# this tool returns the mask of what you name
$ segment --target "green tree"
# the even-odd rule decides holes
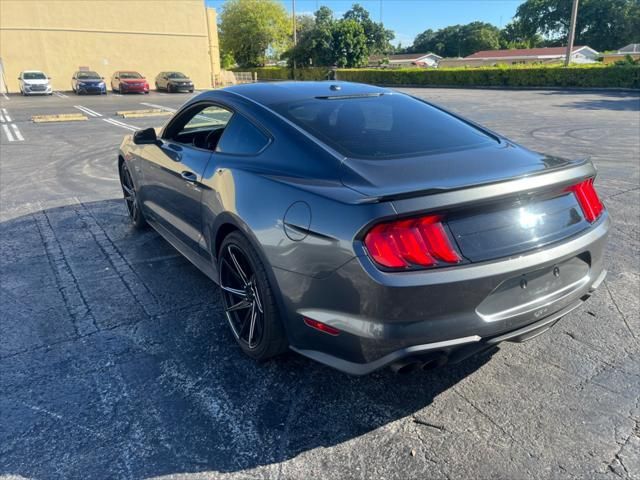
[[[505,26],[500,33],[500,47],[504,49],[521,48],[534,48],[543,46],[545,40],[539,34],[526,31],[519,20],[514,20]]]
[[[444,57],[451,57],[466,56],[478,51],[483,50],[498,49],[500,46],[500,30],[496,27],[488,23],[482,22],[474,22],[464,25],[456,25],[450,26],[434,31],[430,29],[423,32],[416,37],[410,51],[417,53],[421,53],[432,52]]]
[[[231,68],[237,63],[231,54],[222,50],[220,52],[220,60],[221,68],[225,70],[227,70]]]
[[[342,68],[347,68],[360,67],[366,65],[368,58],[367,38],[363,26],[355,20],[343,18],[335,23],[332,32],[334,59],[334,64]]]
[[[358,4],[354,4],[351,9],[344,14],[343,18],[347,20],[354,20],[362,26],[366,39],[367,48],[369,54],[381,54],[389,52],[392,48],[390,43],[395,37],[394,33],[390,30],[385,29],[383,24],[374,22],[370,17],[369,13],[365,8]]]
[[[287,48],[290,42],[290,35],[291,27],[290,18],[281,3],[275,0],[227,0],[223,6],[220,18],[219,30],[221,47],[224,51],[231,55],[241,67],[250,67],[264,65],[266,57],[268,51],[277,53]]]
[[[576,28],[575,45],[587,45],[599,51],[614,50],[638,40],[640,29],[640,0],[580,0]],[[529,37],[536,34],[542,34],[554,43],[560,45],[566,44],[570,18],[572,1],[566,0],[527,0],[517,8],[515,20],[520,24],[521,32]]]
[[[393,37],[393,33],[385,29],[382,24],[376,23],[371,20],[367,11],[360,6],[356,4],[340,19],[335,19],[331,10],[325,6],[319,8],[314,15],[314,22],[312,26],[305,24],[304,28],[298,29],[298,44],[283,54],[283,58],[287,58],[289,62],[299,65],[355,67],[365,65],[371,52],[381,52],[385,53],[391,49],[390,41]]]

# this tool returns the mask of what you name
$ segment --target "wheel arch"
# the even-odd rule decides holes
[[[224,212],[216,216],[216,219],[209,230],[210,234],[208,241],[212,260],[216,265],[217,272],[217,261],[219,250],[226,237],[233,232],[240,232],[249,242],[256,252],[262,263],[275,296],[280,315],[281,320],[289,341],[291,340],[288,310],[286,307],[283,295],[274,273],[273,268],[261,246],[260,241],[247,224],[238,216],[229,212]]]

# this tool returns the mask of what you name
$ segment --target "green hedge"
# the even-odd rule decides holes
[[[293,73],[292,69],[285,67],[259,67],[261,68],[243,69],[237,69],[237,71],[249,71],[257,73],[258,80],[264,81],[293,80]],[[329,68],[319,67],[314,68],[297,68],[295,74],[296,80],[326,80],[329,72]]]
[[[341,80],[381,85],[445,86],[538,87],[579,87],[640,88],[640,66],[590,64],[588,65],[577,65],[565,68],[560,65],[536,66],[502,66],[494,67],[431,69],[412,68],[406,69],[338,69],[337,78]],[[293,70],[286,67],[262,67],[250,69],[235,69],[239,71],[257,72],[258,81],[293,80]],[[330,71],[327,67],[296,68],[296,80],[326,80]]]
[[[438,69],[428,70],[416,68],[410,69],[338,69],[337,78],[341,80],[381,85],[450,86],[464,86],[523,87],[583,87],[640,88],[640,66],[596,66],[575,66],[567,68],[557,67],[522,67],[514,68],[494,67],[472,68]]]

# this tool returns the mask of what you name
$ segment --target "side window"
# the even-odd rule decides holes
[[[182,112],[169,127],[167,133],[167,137],[178,143],[185,145],[189,145],[201,149],[214,151],[233,114],[230,111],[218,106],[210,105],[199,105]]]
[[[200,110],[196,111],[193,115],[183,127],[178,134],[179,135],[197,130],[208,130],[224,128],[233,114],[229,111],[217,106],[208,106]]]
[[[260,130],[245,118],[239,114],[235,114],[225,129],[224,133],[217,146],[216,151],[227,154],[244,155],[250,155],[259,153],[269,142],[269,138]]]

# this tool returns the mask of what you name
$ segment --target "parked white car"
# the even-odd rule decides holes
[[[30,95],[34,94],[47,95],[51,95],[53,92],[49,77],[44,72],[32,70],[30,71],[23,71],[18,78],[20,91],[22,95]]]

